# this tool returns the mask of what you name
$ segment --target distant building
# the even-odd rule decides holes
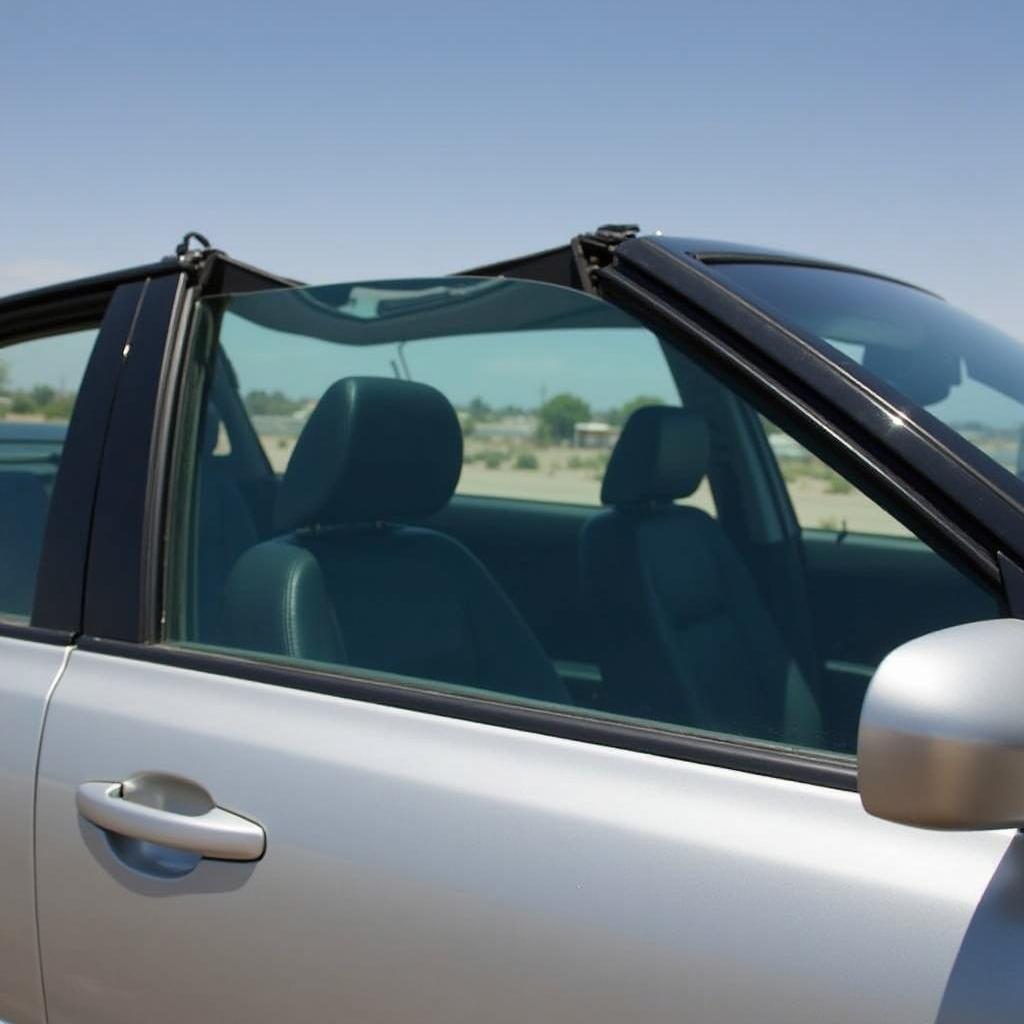
[[[575,422],[573,432],[573,446],[577,448],[600,449],[611,449],[619,438],[620,429],[604,422],[596,421]]]
[[[532,438],[536,435],[538,423],[536,417],[531,415],[512,415],[489,420],[473,420],[473,436],[478,439],[501,440],[527,440]],[[464,419],[464,413],[459,419]]]

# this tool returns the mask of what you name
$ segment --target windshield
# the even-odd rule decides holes
[[[784,318],[810,332],[881,378],[961,435],[986,456],[1019,478],[1024,477],[1024,344],[974,318],[929,293],[899,283],[855,272],[789,264],[728,262],[714,265],[714,272],[741,288],[763,307],[772,307]]]

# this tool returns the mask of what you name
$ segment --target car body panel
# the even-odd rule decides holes
[[[620,1022],[626,1019],[713,1024],[884,1020],[896,1024],[934,1020],[971,918],[1011,845],[1012,832],[936,835],[868,818],[854,794],[471,723],[76,650],[51,708],[42,750],[38,818],[40,914],[51,1024],[136,1022],[142,1005],[151,1024],[189,1019],[252,1022],[291,1019]],[[255,864],[202,861],[191,875],[171,882],[138,874],[116,859],[102,833],[75,815],[75,788],[84,780],[118,780],[143,770],[185,775],[209,790],[220,805],[261,823],[267,835],[266,855]]]
[[[36,765],[47,701],[58,678],[69,648],[0,636],[0,844],[0,951],[0,1018],[27,1024],[41,1024],[45,1020],[35,913],[34,837],[34,805]]]

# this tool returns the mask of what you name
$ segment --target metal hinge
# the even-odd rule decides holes
[[[205,261],[211,253],[216,252],[207,238],[202,233],[191,231],[186,233],[174,250],[174,257],[183,268],[190,270],[197,270]],[[193,240],[199,244],[197,248],[190,247]]]
[[[590,293],[595,293],[597,276],[599,270],[611,263],[615,248],[624,241],[636,237],[641,229],[637,225],[627,224],[607,224],[599,227],[594,232],[577,236],[571,240],[571,248],[576,269],[583,289]]]

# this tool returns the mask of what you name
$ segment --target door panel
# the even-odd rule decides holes
[[[0,636],[0,764],[0,909],[0,1018],[25,1024],[40,1024],[44,1021],[35,910],[35,881],[33,865],[33,805],[36,762],[47,699],[63,664],[66,648]]]
[[[985,891],[992,914],[1006,913],[1020,884],[989,886],[1010,845],[1011,833],[937,834],[891,825],[866,816],[855,794],[77,650],[53,698],[43,741],[38,796],[39,914],[50,1023],[345,1020],[364,1022],[670,1021],[709,1024],[935,1020],[965,932]],[[204,860],[182,878],[157,878],[124,865],[101,831],[76,814],[75,791],[83,781],[119,781],[141,772],[168,773],[202,785],[219,806],[263,825],[266,855],[255,864]],[[1006,962],[1004,992],[1019,1004],[1018,950]]]
[[[856,723],[865,691],[875,668],[889,651],[917,636],[960,623],[999,617],[1000,609],[994,596],[968,584],[963,575],[916,538],[806,530],[802,534],[816,633],[826,671],[821,696],[823,714],[835,733],[846,723]],[[848,736],[852,751],[856,736]]]
[[[812,599],[822,656],[828,660],[856,663],[873,669],[890,650],[914,637],[959,623],[1000,616],[996,598],[981,589],[966,585],[963,575],[923,543],[913,538],[877,536],[804,530],[803,537]]]
[[[35,774],[47,702],[66,659],[73,634],[80,628],[82,588],[98,457],[117,374],[141,286],[107,284],[69,286],[0,299],[0,529],[0,1020],[28,1024],[44,1024],[45,1015],[37,930],[34,855]]]

